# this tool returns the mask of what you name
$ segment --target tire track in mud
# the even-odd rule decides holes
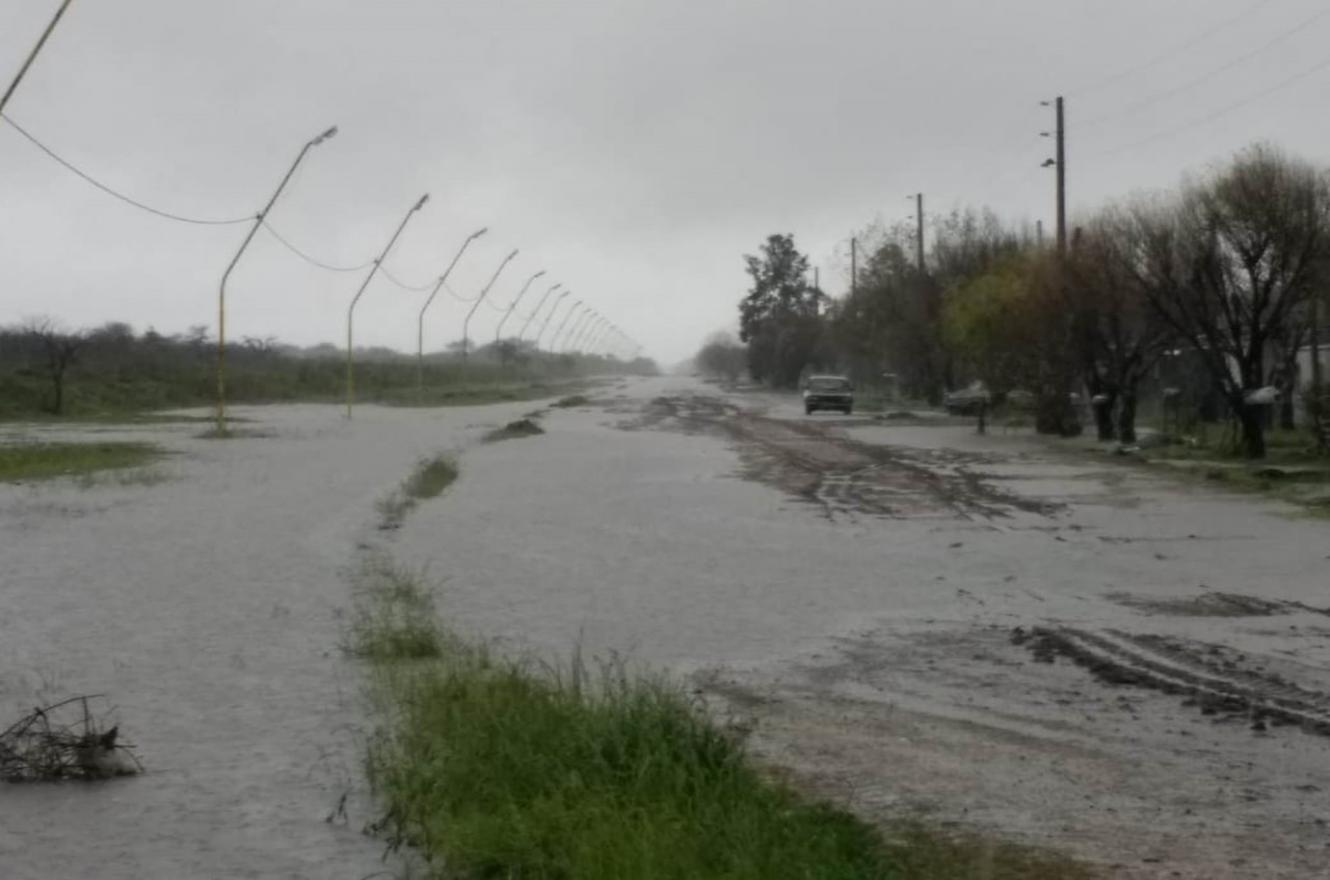
[[[1164,636],[1126,634],[1116,630],[1093,632],[1078,629],[1036,627],[1029,631],[1019,628],[1012,632],[1012,643],[1027,647],[1038,661],[1053,663],[1058,656],[1069,659],[1106,684],[1137,686],[1185,698],[1185,704],[1198,706],[1203,714],[1250,719],[1252,729],[1259,732],[1273,726],[1296,726],[1309,733],[1330,737],[1330,694],[1306,688],[1275,674],[1244,667],[1245,655],[1224,647]]]
[[[673,430],[688,434],[707,434],[731,440],[740,455],[740,476],[778,488],[817,507],[831,520],[840,515],[866,514],[886,518],[952,517],[992,519],[1008,517],[1017,511],[1046,517],[1060,509],[1060,505],[1029,499],[996,488],[970,467],[991,462],[985,457],[948,450],[922,450],[866,444],[854,441],[823,425],[769,418],[709,396],[655,397],[638,418],[618,423],[621,430]]]

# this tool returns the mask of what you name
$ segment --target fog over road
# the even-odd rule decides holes
[[[753,748],[819,791],[873,816],[904,808],[1117,865],[1123,877],[1311,877],[1330,865],[1330,590],[1324,582],[1330,527],[1266,502],[1169,484],[1130,466],[1057,451],[1025,435],[978,436],[962,421],[805,415],[792,397],[731,393],[689,378],[629,380],[592,391],[589,405],[565,410],[533,403],[426,411],[363,408],[349,425],[330,406],[243,408],[269,436],[220,443],[191,439],[197,425],[126,430],[176,449],[163,485],[97,488],[0,486],[0,722],[49,694],[108,693],[150,772],[97,787],[10,787],[0,792],[0,859],[7,877],[363,876],[378,868],[379,845],[358,833],[370,814],[359,792],[357,670],[336,649],[357,555],[375,546],[440,580],[440,612],[458,629],[543,658],[615,654],[683,676],[725,717],[750,730]],[[420,504],[397,531],[378,531],[373,502],[405,475],[418,455],[457,449],[462,477],[442,498]],[[545,435],[480,445],[482,431],[539,408]],[[322,821],[350,789],[349,822]]]

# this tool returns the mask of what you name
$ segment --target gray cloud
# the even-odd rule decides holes
[[[1275,0],[1144,72],[1078,96],[1076,91],[1252,8],[1254,0],[1125,0],[1119,3],[979,0],[645,2],[237,0],[223,4],[157,0],[77,1],[7,112],[73,161],[146,201],[188,214],[243,215],[257,210],[301,143],[334,122],[342,134],[312,153],[271,221],[299,245],[333,262],[360,263],[380,248],[403,211],[424,191],[433,195],[390,261],[396,275],[417,283],[436,275],[463,237],[482,224],[493,230],[459,266],[454,287],[470,295],[513,246],[523,253],[495,293],[504,303],[529,273],[543,267],[668,361],[683,356],[708,332],[730,324],[745,284],[740,257],[770,232],[793,231],[833,283],[842,269],[834,252],[850,230],[879,215],[890,222],[911,213],[906,194],[924,190],[932,210],[984,203],[1013,218],[1049,218],[1053,200],[1038,131],[1051,123],[1038,99],[1069,92],[1071,202],[1080,210],[1132,189],[1161,187],[1259,137],[1319,159],[1330,123],[1320,111],[1330,71],[1290,85],[1240,109],[1134,149],[1112,150],[1194,120],[1317,63],[1330,26],[1322,20],[1249,61],[1169,98],[1082,130],[1076,126],[1204,73],[1282,33],[1320,8],[1319,0]],[[3,321],[43,312],[80,326],[118,318],[168,331],[214,321],[216,282],[242,230],[179,226],[134,211],[91,189],[0,126],[0,244]],[[231,320],[236,335],[274,335],[304,343],[343,338],[346,305],[359,277],[313,270],[263,238],[235,278]],[[410,349],[421,296],[376,281],[357,319],[360,340]],[[53,0],[7,0],[0,9],[0,71],[13,71],[55,7]],[[430,340],[438,345],[459,335],[463,304],[448,301],[431,320]],[[481,310],[475,335],[492,332],[498,314]]]

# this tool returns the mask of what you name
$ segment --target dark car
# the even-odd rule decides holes
[[[818,410],[838,410],[850,415],[853,410],[853,386],[847,378],[838,376],[812,376],[805,381],[803,392],[803,397],[806,414],[811,414]]]

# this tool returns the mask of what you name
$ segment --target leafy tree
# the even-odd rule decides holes
[[[748,345],[749,371],[756,381],[768,381],[779,387],[795,387],[803,370],[815,356],[821,335],[820,305],[822,297],[819,291],[807,283],[808,259],[796,249],[793,236],[776,234],[768,237],[758,256],[745,255],[746,270],[752,280],[752,286],[740,305],[740,339]]]

